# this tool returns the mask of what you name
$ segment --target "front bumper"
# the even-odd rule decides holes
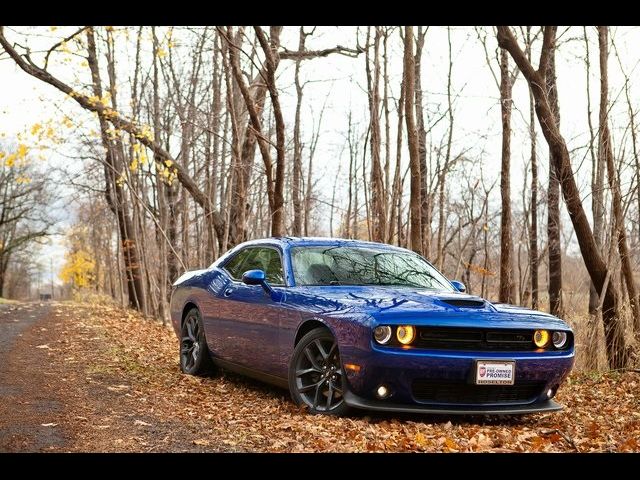
[[[524,414],[555,411],[561,410],[563,407],[552,399],[532,404],[518,405],[508,405],[480,406],[476,407],[468,406],[432,406],[419,404],[407,405],[390,403],[382,400],[371,400],[360,397],[347,390],[344,396],[345,403],[351,407],[369,410],[380,411],[410,413],[435,414],[466,414],[470,415],[477,414]]]
[[[517,414],[560,410],[561,406],[547,397],[548,389],[555,391],[570,372],[574,362],[574,350],[559,352],[488,352],[405,349],[372,345],[369,351],[352,350],[341,353],[343,363],[360,365],[360,370],[346,369],[347,389],[344,402],[354,407],[375,410],[433,413],[494,414]],[[491,395],[493,386],[478,388],[477,398],[473,382],[476,360],[515,360],[515,385],[535,385],[535,388],[527,388],[526,398],[513,396],[503,386],[500,395]],[[425,397],[413,384],[426,381],[432,385],[430,392],[435,392],[434,398]],[[376,391],[381,384],[391,391],[391,395],[385,399],[377,398]],[[456,397],[457,392],[461,392],[462,397]]]

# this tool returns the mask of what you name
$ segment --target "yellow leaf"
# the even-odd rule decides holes
[[[28,147],[24,144],[20,143],[18,147],[17,153],[17,157],[20,158],[25,158],[28,152]]]
[[[158,58],[162,58],[166,56],[166,51],[161,47],[159,47],[156,52],[156,54]]]
[[[108,92],[106,92],[100,100],[100,101],[104,107],[108,107],[111,96],[112,95]]]
[[[446,437],[445,442],[444,442],[446,447],[450,449],[457,449],[459,448],[457,443],[453,440],[448,437]]]
[[[35,135],[42,129],[42,125],[40,123],[36,123],[32,126],[31,130],[31,134],[33,135]]]
[[[415,436],[415,442],[418,446],[423,447],[423,448],[427,446],[427,440],[425,436],[420,432],[418,432]]]

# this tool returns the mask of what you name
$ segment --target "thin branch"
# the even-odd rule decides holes
[[[50,54],[63,44],[71,40],[75,37],[84,32],[89,26],[84,26],[75,32],[54,45],[48,50],[45,56],[44,70],[47,70],[48,64]]]

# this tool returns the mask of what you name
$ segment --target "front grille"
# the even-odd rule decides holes
[[[428,403],[457,404],[516,404],[531,403],[541,394],[545,384],[541,382],[527,381],[518,381],[513,385],[476,385],[467,383],[463,381],[447,380],[415,379],[412,385],[412,394],[416,401]]]
[[[416,341],[414,345],[419,348],[433,349],[454,350],[497,351],[532,351],[537,349],[533,341],[533,330],[493,330],[473,328],[443,327],[419,327]]]

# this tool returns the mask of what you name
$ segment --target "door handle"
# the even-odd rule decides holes
[[[230,296],[233,291],[233,288],[226,288],[224,292],[224,296],[226,297]]]

